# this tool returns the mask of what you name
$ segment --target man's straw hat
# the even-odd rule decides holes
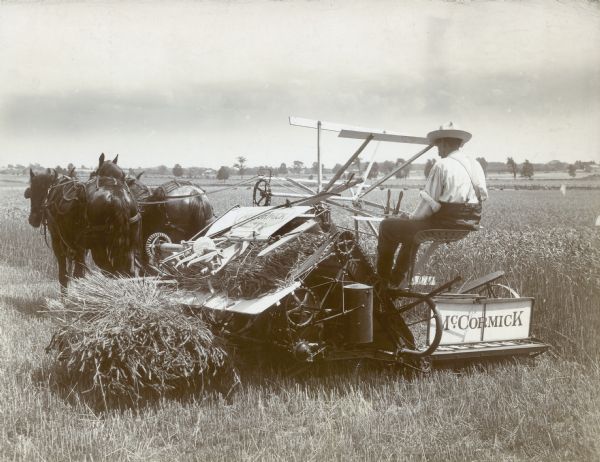
[[[451,122],[442,126],[437,130],[428,133],[427,138],[432,145],[436,140],[444,138],[453,138],[462,140],[462,145],[463,145],[470,140],[472,136],[471,133],[458,129],[458,127]]]

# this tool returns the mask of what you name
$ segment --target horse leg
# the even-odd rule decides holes
[[[131,258],[131,272],[132,276],[137,277],[141,276],[143,273],[143,269],[144,265],[143,256],[145,253],[143,246],[144,246],[144,241],[142,241],[143,231],[143,227],[141,221],[133,224],[130,230]]]
[[[74,268],[73,275],[74,278],[80,278],[84,276],[86,268],[85,260],[85,256],[86,250],[78,250],[73,261]]]
[[[52,238],[52,247],[58,266],[58,275],[59,281],[61,288],[61,292],[65,295],[68,283],[67,268],[67,260],[66,255],[59,240],[53,237]]]
[[[111,272],[113,271],[113,267],[110,262],[106,253],[105,249],[99,248],[95,249],[91,249],[92,256],[93,260],[97,267],[104,271]]]
[[[67,270],[67,266],[66,257],[61,255],[62,256],[57,256],[58,266],[58,272],[59,282],[61,286],[61,292],[64,293],[66,292],[68,283]]]

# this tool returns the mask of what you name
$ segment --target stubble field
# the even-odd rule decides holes
[[[471,279],[500,269],[507,271],[507,282],[521,294],[536,297],[534,334],[554,347],[532,364],[504,364],[460,371],[435,371],[429,376],[409,377],[389,369],[371,369],[354,372],[339,368],[292,377],[256,371],[227,404],[217,395],[196,396],[185,402],[165,401],[136,410],[97,413],[83,403],[68,404],[35,377],[35,372],[49,363],[44,350],[54,332],[53,322],[43,314],[45,298],[58,297],[55,262],[40,233],[27,224],[28,204],[23,198],[24,182],[0,183],[0,460],[283,460],[598,460],[600,449],[600,229],[594,223],[600,212],[600,195],[596,191],[568,190],[564,197],[558,190],[520,191],[492,191],[484,210],[483,229],[435,254],[426,270],[440,280],[449,279],[458,273]],[[209,197],[218,215],[237,203],[249,205],[251,192],[245,187]],[[404,207],[410,209],[417,192],[407,191]],[[364,239],[363,246],[372,253],[375,249],[375,241]]]

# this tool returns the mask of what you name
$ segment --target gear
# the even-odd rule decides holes
[[[335,246],[335,250],[339,257],[345,260],[351,257],[354,252],[356,248],[356,241],[353,236],[351,232],[345,231],[339,235],[336,241]]]
[[[158,260],[160,256],[160,252],[159,245],[165,243],[170,243],[172,242],[169,236],[162,232],[157,232],[150,235],[146,241],[145,246],[145,250],[146,254],[151,261]]]

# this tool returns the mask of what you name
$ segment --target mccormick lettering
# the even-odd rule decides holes
[[[523,325],[521,317],[522,317],[524,310],[519,311],[514,311],[510,314],[502,315],[495,315],[483,317],[469,317],[469,315],[456,315],[446,316],[443,323],[443,330],[456,329],[462,330],[471,329],[471,330],[492,327],[519,327]]]

